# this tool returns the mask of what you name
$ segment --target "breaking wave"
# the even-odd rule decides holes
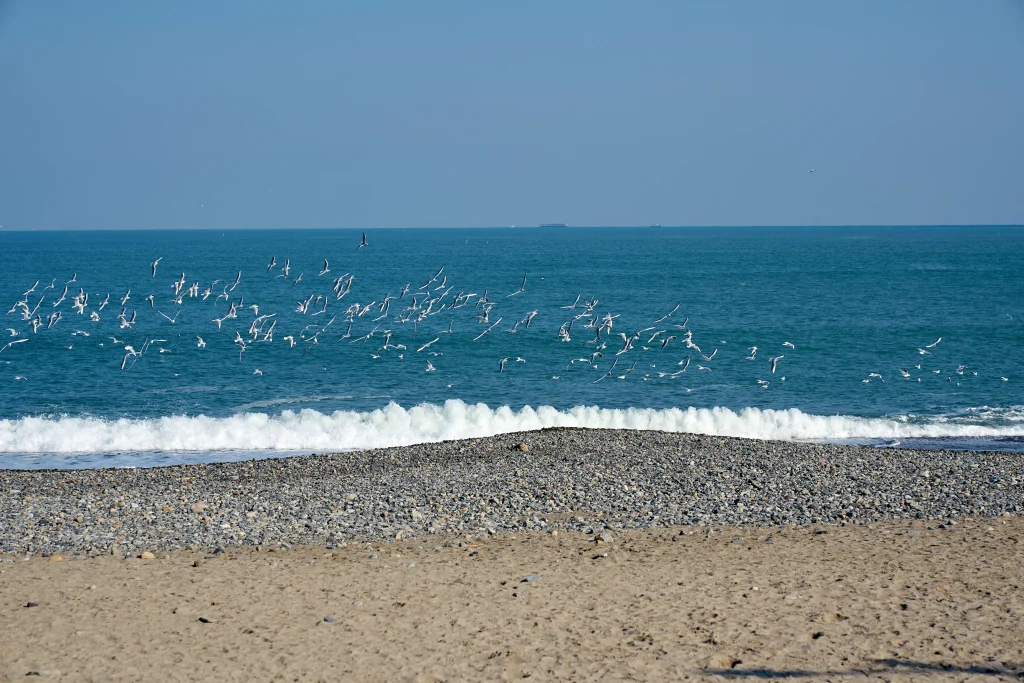
[[[442,405],[426,404],[405,408],[393,403],[377,410],[363,412],[339,410],[328,414],[309,409],[295,411],[285,410],[275,415],[248,411],[227,417],[177,416],[143,419],[107,419],[68,416],[32,417],[0,421],[0,453],[39,454],[85,454],[236,451],[321,452],[384,447],[465,438],[472,438],[551,427],[579,427],[599,429],[643,429],[763,439],[833,441],[864,439],[961,438],[1024,437],[1024,408],[977,408],[949,416],[900,416],[876,418],[813,415],[797,410],[702,408],[670,409],[606,409],[582,406],[564,410],[546,407],[514,409],[451,400]]]

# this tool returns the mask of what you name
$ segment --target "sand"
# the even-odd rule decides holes
[[[481,538],[431,536],[389,543],[351,543],[333,550],[312,546],[276,550],[234,549],[213,556],[179,550],[148,559],[105,556],[72,560],[4,555],[0,567],[0,675],[74,681],[299,681],[666,680],[795,677],[808,680],[1018,680],[1024,676],[1023,518],[964,520],[946,529],[927,521],[780,528],[681,527],[617,532],[604,544],[578,532],[507,534]]]

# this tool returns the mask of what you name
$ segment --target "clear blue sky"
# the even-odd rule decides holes
[[[0,222],[6,229],[468,226],[565,222],[575,225],[675,225],[1017,223],[1024,221],[1024,6],[1017,0],[730,1],[360,2],[273,2],[0,0]]]

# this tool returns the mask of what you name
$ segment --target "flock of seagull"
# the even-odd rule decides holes
[[[458,290],[450,283],[443,265],[419,286],[411,282],[366,303],[354,301],[352,272],[334,273],[327,258],[317,272],[294,274],[290,258],[280,264],[274,255],[260,278],[283,281],[280,286],[296,291],[300,283],[307,283],[286,325],[299,322],[279,339],[291,348],[301,346],[304,357],[319,345],[330,342],[371,346],[370,359],[421,357],[425,372],[437,372],[445,335],[455,335],[456,317],[461,314],[476,323],[471,342],[478,342],[488,335],[521,333],[530,330],[540,310],[529,310],[521,318],[508,310],[515,297],[528,297],[529,276],[525,273],[518,289],[506,294]],[[71,336],[89,337],[94,332],[83,328],[113,317],[118,328],[109,339],[120,350],[120,369],[128,372],[155,348],[159,354],[173,351],[160,345],[169,341],[148,336],[132,345],[117,337],[133,333],[140,320],[139,313],[154,321],[175,325],[183,308],[211,299],[215,313],[208,318],[209,335],[222,331],[233,332],[233,343],[240,364],[251,349],[274,342],[278,323],[286,317],[236,292],[243,278],[240,270],[232,277],[205,285],[187,279],[185,273],[141,297],[128,289],[118,298],[105,293],[101,301],[77,285],[77,273],[64,283],[32,284],[8,310],[19,326],[7,328],[9,342],[0,344],[0,354],[60,325],[66,329],[68,319],[81,320]],[[599,308],[599,300],[578,294],[572,302],[559,307],[549,328],[560,342],[575,345],[563,373],[585,366],[597,372],[592,384],[612,379],[625,380],[635,372],[644,380],[681,378],[693,366],[695,372],[711,372],[719,351],[718,345],[707,353],[695,339],[687,317],[679,321],[681,302],[640,329],[621,332],[620,314]],[[765,390],[776,380],[786,382],[781,370],[787,353],[796,354],[797,346],[788,340],[779,344],[777,355],[759,355],[759,346],[748,347],[744,360],[762,364],[764,378],[755,380]],[[509,364],[527,363],[522,356],[495,357],[497,373],[510,372]],[[638,365],[647,351],[671,360]],[[920,355],[931,356],[942,338],[917,349]],[[421,327],[435,331],[426,343],[415,342]],[[150,280],[156,281],[162,257],[150,263]],[[907,368],[899,368],[901,379],[922,381]],[[202,334],[195,335],[195,348],[202,350],[208,345]],[[886,381],[880,373],[873,371],[862,382]],[[365,232],[355,252],[370,247]],[[969,368],[960,364],[955,372],[962,376]],[[254,367],[253,375],[262,376],[262,370]]]

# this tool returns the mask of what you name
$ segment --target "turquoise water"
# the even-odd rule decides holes
[[[0,232],[0,301],[4,302],[3,344],[24,339],[0,352],[0,467],[148,465],[399,444],[554,425],[631,426],[744,436],[944,447],[1024,449],[1024,229],[1003,227],[836,228],[610,228],[370,230],[362,250],[359,231]],[[457,294],[486,293],[493,305],[484,324],[477,295],[453,309]],[[591,315],[576,320],[565,342],[558,329],[596,298]],[[184,273],[183,293],[195,282],[200,296],[175,300],[173,285]],[[616,315],[599,340],[586,323]],[[331,285],[344,274],[355,276],[340,301]],[[21,299],[42,321],[36,334],[22,314]],[[703,355],[717,354],[708,362],[682,342],[688,329]],[[71,307],[79,288],[89,295],[83,314]],[[122,329],[120,300],[130,290],[124,314],[135,325]],[[249,327],[258,315],[272,315],[262,322],[255,343]],[[124,361],[126,344],[141,352],[149,339],[145,354]],[[624,341],[643,329],[629,351],[616,355]],[[602,342],[607,345],[593,363],[569,361],[590,357]],[[238,315],[217,325],[234,302]],[[508,330],[534,310],[530,325]],[[74,274],[65,301],[53,306]],[[48,317],[59,311],[62,317],[47,330]],[[278,277],[287,258],[290,277]],[[295,309],[312,295],[305,314]],[[345,314],[355,303],[366,313]]]

